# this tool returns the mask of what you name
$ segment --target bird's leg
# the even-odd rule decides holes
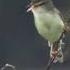
[[[50,56],[51,58],[55,58],[57,56],[58,52],[58,46],[55,42],[51,47],[50,52]]]
[[[64,32],[63,32],[58,41],[54,42],[52,46],[51,47],[51,57],[56,57],[58,54],[59,49],[58,51],[59,48],[59,46],[60,48],[63,43],[62,40],[65,36],[64,37]]]
[[[48,46],[51,47],[52,47],[53,43],[52,45],[48,40]]]
[[[59,45],[59,41],[58,41],[54,43],[53,44],[50,48],[51,48],[50,51],[50,58],[55,60],[52,62],[55,63],[59,60],[57,59],[58,57],[57,58],[59,51],[58,53]]]
[[[63,54],[62,49],[62,45],[64,45],[64,42],[63,44],[62,39],[60,39],[59,42],[55,42],[53,45],[52,47],[51,45],[50,55],[51,59],[54,59],[53,63],[54,62],[55,64],[58,60],[60,63],[63,63],[64,59],[63,61]]]

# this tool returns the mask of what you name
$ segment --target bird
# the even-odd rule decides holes
[[[62,45],[65,43],[62,42],[62,38],[63,39],[66,32],[70,32],[70,28],[66,25],[66,21],[65,23],[62,16],[61,17],[61,12],[55,7],[52,0],[31,0],[31,2],[28,7],[29,7],[27,10],[27,12],[31,11],[33,13],[34,21],[35,24],[34,24],[38,32],[42,37],[48,41],[48,45],[50,48],[50,58],[53,58],[51,59],[55,58],[54,62],[53,60],[54,63],[58,62],[63,63],[64,62],[64,58],[62,50]]]

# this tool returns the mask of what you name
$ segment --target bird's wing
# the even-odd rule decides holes
[[[64,21],[70,23],[70,10],[67,6],[67,8],[59,9],[64,19]]]
[[[55,7],[55,10],[61,17],[64,22],[65,28],[66,31],[70,32],[70,9],[67,7],[63,8],[59,8],[58,11]]]
[[[66,25],[68,25],[70,29],[70,2],[69,0],[62,0],[64,1],[58,0],[60,1],[56,0],[52,0],[55,6],[60,12],[61,13],[59,13],[65,24]]]
[[[70,33],[70,10],[67,6],[66,8],[60,9],[61,15],[62,13],[63,20],[66,26],[67,30],[69,30]]]

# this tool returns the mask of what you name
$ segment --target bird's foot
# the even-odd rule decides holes
[[[58,63],[56,62],[63,63],[63,54],[61,50],[57,51],[59,50],[52,50],[50,54],[50,58],[55,60],[52,62],[54,63]]]
[[[50,58],[55,60],[52,62],[54,63],[58,62],[57,61],[56,57],[58,53],[57,51],[51,51],[50,54]]]

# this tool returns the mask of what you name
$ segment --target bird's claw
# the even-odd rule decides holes
[[[60,52],[57,50],[53,51],[51,51],[50,54],[50,58],[55,60],[52,62],[55,63],[59,61],[61,63],[63,63],[63,56],[62,52]]]
[[[57,55],[57,51],[52,51],[50,55],[51,58],[55,58]]]

